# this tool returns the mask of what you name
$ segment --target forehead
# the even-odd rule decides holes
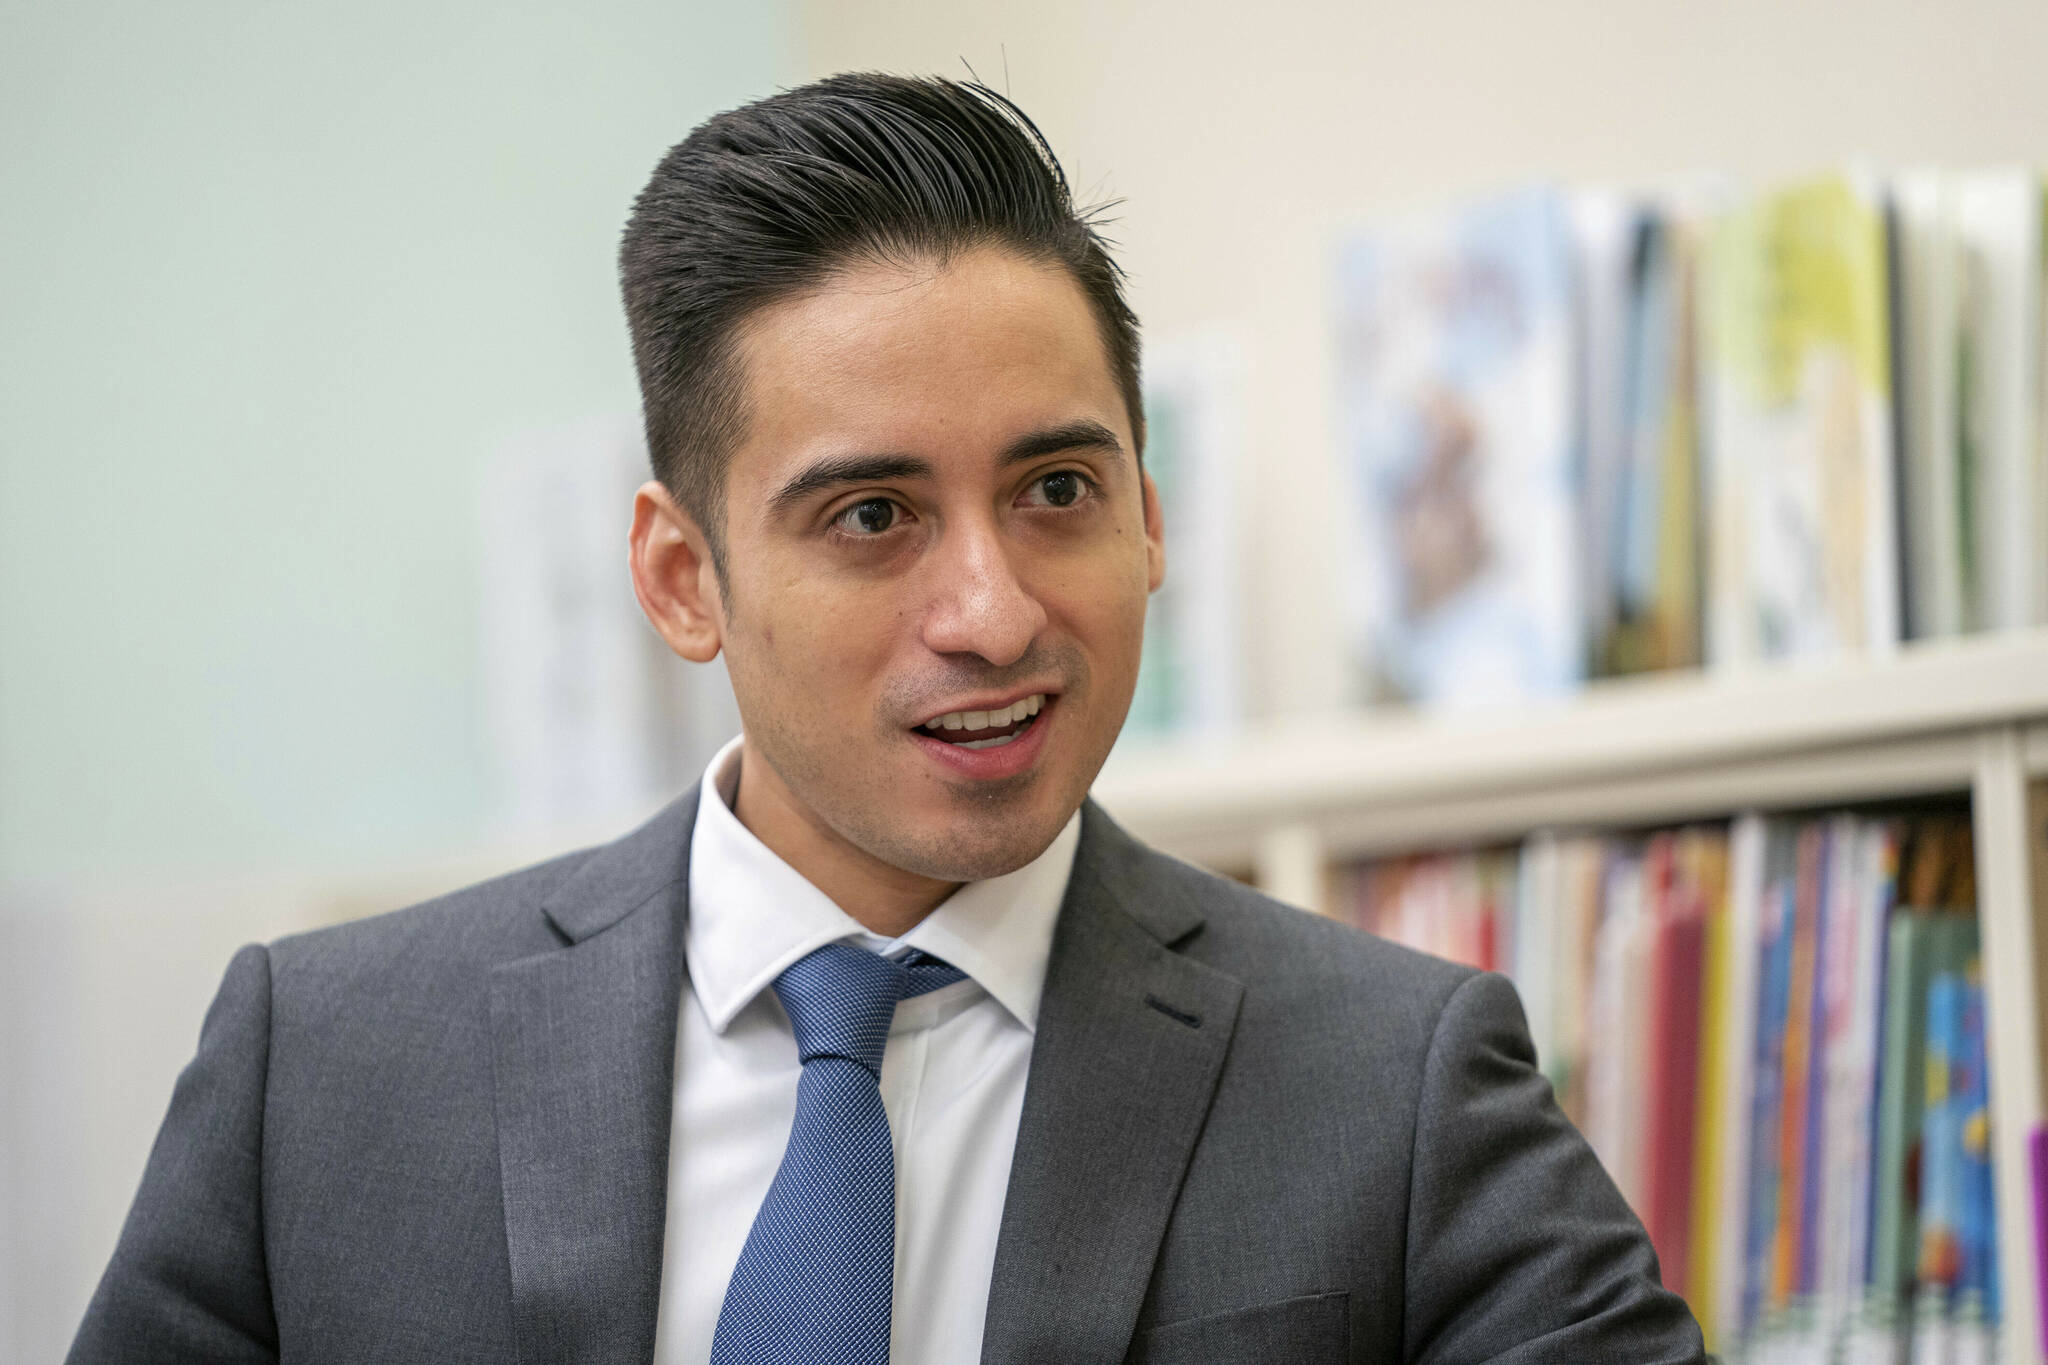
[[[1111,428],[1131,450],[1128,420],[1093,308],[1066,269],[990,247],[963,253],[946,262],[860,263],[843,268],[817,288],[755,311],[735,337],[747,393],[748,430],[730,469],[734,485],[773,480],[779,471],[820,455],[883,451],[956,461],[991,454],[1023,431],[1087,417]]]

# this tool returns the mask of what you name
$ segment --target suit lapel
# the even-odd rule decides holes
[[[498,1136],[514,1317],[524,1361],[646,1361],[653,1352],[660,1289],[674,1054],[680,987],[689,837],[695,821],[695,788],[633,834],[592,854],[542,907],[566,945],[494,968],[490,985]]]
[[[1140,870],[1152,855],[1129,839],[1091,801],[1084,809],[1083,835],[1051,952],[991,1285],[982,1356],[984,1365],[1018,1365],[1055,1359],[1070,1365],[1123,1360],[1174,1202],[1209,1106],[1236,1019],[1241,984],[1172,950],[1203,922],[1195,906],[1166,901]]]

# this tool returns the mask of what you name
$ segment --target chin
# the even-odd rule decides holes
[[[964,882],[985,880],[1018,870],[1042,854],[1063,828],[1072,810],[1039,814],[997,809],[986,813],[963,814],[956,812],[929,821],[913,833],[901,826],[864,844],[870,853],[899,868],[939,881]]]

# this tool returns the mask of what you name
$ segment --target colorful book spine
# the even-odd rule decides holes
[[[1809,1124],[1819,1098],[1812,1089],[1817,964],[1825,852],[1824,831],[1810,824],[1799,831],[1781,1077],[1782,1095],[1779,1131],[1780,1194],[1771,1265],[1771,1301],[1778,1310],[1789,1311],[1797,1307],[1808,1285],[1806,1270],[1810,1222],[1809,1183],[1813,1145]]]
[[[1516,856],[1497,851],[1396,858],[1350,875],[1348,900],[1360,920],[1430,950],[1497,961],[1517,977],[1546,1066],[1582,1096],[1584,1133],[1647,1229],[1665,1283],[1687,1296],[1714,1353],[1736,1365],[1993,1365],[2001,1310],[1992,1183],[1984,1013],[1966,823],[1948,815],[1897,819],[1839,815],[1796,819],[1741,818],[1724,829],[1697,827],[1638,836],[1534,838]],[[2048,1199],[2048,1134],[2039,1138],[2035,1207]],[[1905,893],[1952,908],[1901,906]]]
[[[1793,970],[1793,879],[1785,865],[1791,853],[1781,830],[1766,853],[1766,880],[1761,907],[1758,947],[1758,1006],[1752,1078],[1751,1134],[1742,1319],[1744,1337],[1760,1329],[1777,1306],[1773,1294],[1773,1259],[1781,1208],[1782,1149],[1780,1139],[1786,1066],[1785,1049]]]
[[[1695,1123],[1699,1087],[1700,1013],[1704,923],[1699,890],[1678,862],[1678,840],[1673,834],[1654,839],[1648,867],[1655,886],[1649,892],[1656,907],[1652,954],[1645,1219],[1666,1285],[1680,1289],[1689,1283]]]
[[[1999,1316],[1992,1205],[1988,1103],[1981,980],[1974,960],[1963,968],[1938,971],[1928,986],[1922,1152],[1919,1198],[1914,1351],[1916,1358],[1970,1362],[1993,1358]]]
[[[1737,995],[1734,917],[1731,908],[1731,853],[1727,837],[1702,835],[1696,851],[1701,902],[1703,959],[1701,973],[1699,1079],[1695,1117],[1688,1268],[1684,1291],[1700,1322],[1710,1350],[1718,1350],[1723,1330],[1723,1199],[1733,1135],[1726,1101],[1731,1085],[1730,1052],[1741,1036],[1733,1018]]]
[[[2029,1133],[2028,1148],[2035,1252],[2036,1294],[2038,1303],[2048,1304],[2048,1126],[2037,1126]],[[2042,1314],[2040,1350],[2048,1356],[2048,1314]]]
[[[1748,1328],[1751,1305],[1745,1293],[1749,1260],[1750,1185],[1761,968],[1759,949],[1766,896],[1766,853],[1771,825],[1753,813],[1736,819],[1729,835],[1727,921],[1728,953],[1727,1001],[1721,1089],[1721,1141],[1706,1151],[1714,1164],[1710,1177],[1715,1186],[1713,1218],[1718,1235],[1709,1320],[1703,1318],[1711,1350],[1731,1353],[1739,1347]]]

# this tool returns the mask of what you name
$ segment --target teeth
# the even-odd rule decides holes
[[[1018,738],[1018,733],[1005,735],[983,740],[962,741],[959,747],[974,749],[981,749],[1006,745]]]
[[[997,728],[1022,721],[1041,712],[1045,699],[1044,694],[1034,694],[1000,710],[955,712],[928,720],[923,726],[928,730],[977,730]],[[1000,741],[966,741],[971,747],[983,747]]]
[[[948,710],[944,716],[933,716],[923,724],[928,731],[996,731],[1003,726],[1031,718],[1044,709],[1044,693],[1036,692],[999,710]],[[994,743],[1008,743],[1013,735],[1005,735],[999,739],[978,739],[962,742],[974,749],[982,749]]]

